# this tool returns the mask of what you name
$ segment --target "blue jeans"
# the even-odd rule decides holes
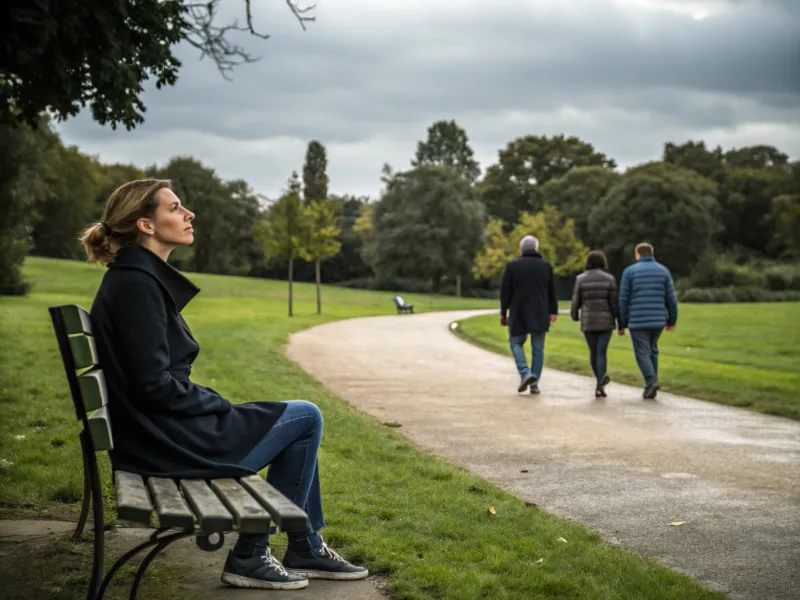
[[[645,386],[648,386],[658,381],[658,341],[664,328],[654,328],[652,329],[630,329],[630,334],[637,363],[645,381]]]
[[[269,465],[266,480],[273,486],[306,512],[308,516],[306,532],[288,532],[289,545],[295,548],[322,547],[322,540],[317,531],[324,527],[317,457],[323,430],[323,418],[317,406],[307,401],[295,400],[286,402],[287,406],[281,416],[240,465],[255,470],[260,470]],[[253,534],[241,534],[234,547],[234,552],[241,557],[264,553],[269,544],[269,535]]]
[[[607,350],[611,336],[611,331],[586,331],[584,334],[590,353],[590,361],[591,367],[597,381],[597,387],[600,387],[604,378],[607,373]]]
[[[512,355],[515,361],[517,369],[522,380],[532,375],[539,381],[541,377],[544,362],[545,332],[530,334],[531,338],[531,364],[529,368],[523,347],[527,338],[527,334],[509,336],[509,343]]]

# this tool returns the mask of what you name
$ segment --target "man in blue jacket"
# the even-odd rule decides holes
[[[636,262],[624,270],[619,291],[619,334],[624,336],[625,328],[630,329],[635,358],[645,381],[643,399],[654,399],[660,387],[658,380],[658,340],[665,327],[669,332],[675,327],[678,315],[677,300],[671,275],[668,269],[654,259],[653,245],[641,243],[635,247]]]

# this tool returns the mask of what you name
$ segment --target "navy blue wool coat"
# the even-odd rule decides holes
[[[282,402],[255,402],[233,405],[213,389],[191,382],[192,364],[200,349],[180,312],[200,290],[178,271],[146,248],[138,246],[123,247],[107,269],[91,309],[91,319],[101,367],[104,372],[109,395],[108,405],[114,448],[109,454],[113,468],[142,474],[176,477],[225,477],[252,474],[251,470],[237,466],[270,430],[287,405]]]

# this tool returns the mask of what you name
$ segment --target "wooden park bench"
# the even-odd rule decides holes
[[[414,306],[409,304],[405,304],[401,296],[394,296],[393,301],[396,307],[398,314],[409,313],[413,313]]]
[[[84,493],[81,513],[73,538],[81,536],[87,520],[90,504],[93,508],[94,536],[93,564],[86,600],[102,600],[112,579],[122,566],[145,550],[149,549],[136,572],[130,591],[130,599],[136,598],[142,577],[154,558],[173,541],[193,536],[199,549],[213,552],[224,546],[224,534],[230,532],[267,534],[273,521],[283,532],[305,530],[307,514],[258,475],[235,478],[175,480],[157,477],[144,478],[138,474],[117,470],[113,474],[117,518],[138,523],[154,529],[150,538],[120,557],[104,576],[104,514],[103,489],[95,452],[113,450],[113,438],[107,411],[108,398],[103,373],[99,365],[88,312],[75,305],[50,307],[49,309],[77,418],[82,424],[80,438],[84,467]]]

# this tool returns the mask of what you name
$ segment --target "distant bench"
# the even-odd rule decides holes
[[[125,554],[112,566],[104,577],[104,523],[103,492],[95,452],[113,450],[113,439],[107,412],[107,392],[103,373],[99,365],[88,312],[75,304],[48,308],[65,370],[77,418],[83,426],[80,436],[84,467],[84,493],[81,513],[73,538],[82,535],[91,503],[93,509],[94,531],[94,547],[92,571],[86,600],[102,600],[112,579],[122,566],[145,549],[150,549],[137,570],[131,587],[130,598],[135,600],[142,577],[155,557],[171,542],[194,535],[198,548],[213,552],[224,546],[224,534],[233,531],[266,535],[272,521],[285,532],[305,530],[307,514],[258,475],[234,478],[176,480],[157,477],[144,478],[137,474],[114,470],[114,486],[118,519],[146,525],[154,530],[150,538]],[[157,524],[151,523],[155,514]]]
[[[414,304],[406,304],[401,296],[394,296],[393,301],[397,310],[398,314],[409,313],[413,313]]]

